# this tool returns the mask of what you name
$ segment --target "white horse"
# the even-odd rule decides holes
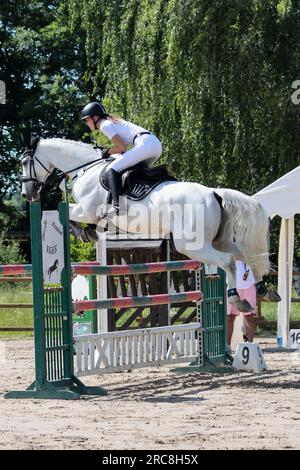
[[[208,264],[217,265],[227,273],[229,301],[241,311],[250,311],[253,307],[246,301],[240,299],[236,290],[236,276],[235,259],[241,259],[248,263],[254,274],[258,294],[269,300],[280,300],[278,294],[265,287],[261,277],[269,271],[268,240],[269,221],[260,203],[238,191],[227,189],[214,189],[190,182],[166,181],[157,186],[140,202],[127,200],[127,212],[113,221],[120,229],[148,237],[173,236],[176,250],[192,259],[196,259]],[[107,191],[99,184],[99,176],[105,162],[101,157],[101,150],[95,149],[90,145],[75,141],[58,138],[39,139],[36,148],[24,152],[22,160],[23,174],[22,192],[28,201],[38,201],[42,185],[55,167],[73,178],[72,192],[75,203],[70,204],[70,220],[83,223],[98,224],[102,208],[106,203]],[[132,223],[129,228],[127,214],[139,212],[138,223]]]

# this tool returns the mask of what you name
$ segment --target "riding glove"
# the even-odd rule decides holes
[[[110,157],[109,150],[108,148],[104,148],[102,151],[102,158],[103,158],[105,159]]]

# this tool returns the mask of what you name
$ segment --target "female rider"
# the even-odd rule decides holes
[[[118,154],[115,160],[110,163],[106,171],[109,186],[111,191],[113,204],[108,213],[111,216],[118,213],[119,209],[119,198],[122,189],[121,174],[126,169],[143,161],[147,162],[148,165],[152,165],[161,155],[162,151],[162,144],[156,136],[144,128],[130,122],[107,113],[103,105],[97,102],[91,102],[84,107],[82,111],[82,118],[85,122],[91,131],[100,129],[104,135],[111,140],[113,147],[105,150],[102,154],[103,158],[116,154]],[[128,150],[129,145],[133,146]]]

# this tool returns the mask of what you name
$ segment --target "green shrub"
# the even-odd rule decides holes
[[[93,262],[96,258],[95,244],[94,242],[88,243],[86,243],[76,240],[74,236],[71,233],[70,240],[70,249],[71,261],[73,262],[88,261],[92,260]]]
[[[18,242],[16,241],[8,241],[3,238],[1,239],[0,240],[0,264],[20,264],[25,262],[25,257],[21,254],[20,250],[20,246]]]

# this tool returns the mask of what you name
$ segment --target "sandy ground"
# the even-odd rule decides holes
[[[12,341],[1,341],[2,355],[0,367],[1,380],[0,417],[1,449],[151,449],[169,450],[192,449],[300,449],[300,353],[277,352],[274,340],[260,340],[268,370],[260,374],[233,371],[214,374],[210,372],[186,373],[174,372],[174,367],[150,368],[109,375],[88,377],[83,382],[92,385],[103,385],[110,393],[105,397],[88,397],[75,401],[33,400],[7,400],[2,396],[6,391],[26,388],[33,379],[33,344],[32,340]]]

